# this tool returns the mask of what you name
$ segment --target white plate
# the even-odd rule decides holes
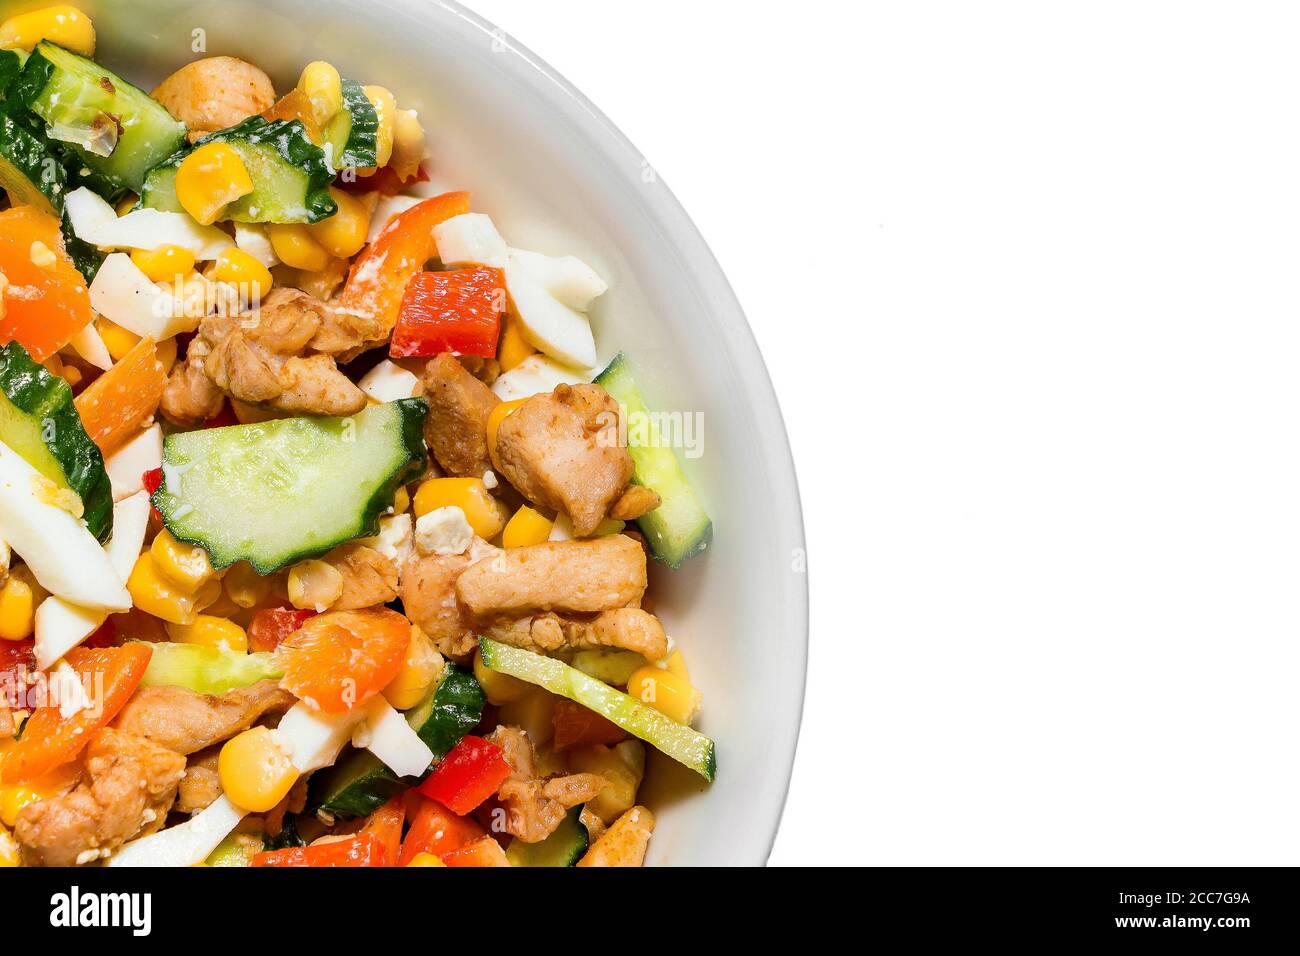
[[[463,7],[445,0],[90,0],[81,4],[95,19],[103,61],[137,83],[152,82],[201,53],[240,55],[269,71],[280,93],[292,87],[303,64],[318,58],[333,62],[345,76],[390,88],[401,106],[417,108],[430,137],[434,188],[470,188],[476,210],[489,213],[511,245],[555,255],[574,254],[593,266],[612,286],[591,313],[602,364],[621,348],[633,356],[650,407],[697,415],[703,422],[702,454],[684,461],[715,522],[715,544],[677,574],[656,568],[654,599],[705,697],[700,729],[718,742],[718,778],[710,788],[665,761],[653,762],[645,798],[660,819],[647,861],[676,865],[764,864],[770,851],[787,789],[799,725],[805,679],[808,623],[800,504],[789,447],[773,389],[744,315],[719,267],[688,217],[642,156],[592,104],[529,51]]]

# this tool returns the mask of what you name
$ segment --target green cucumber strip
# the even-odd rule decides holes
[[[434,753],[435,760],[441,760],[465,734],[479,724],[486,701],[485,695],[471,672],[449,663],[438,688],[421,703],[406,713],[407,721]],[[408,786],[368,750],[356,750],[332,767],[321,772],[312,779],[312,805],[343,816],[360,816],[370,814]]]
[[[223,839],[207,858],[204,864],[210,867],[246,867],[251,866],[253,856],[264,849],[264,838],[256,833],[234,832]]]
[[[60,216],[63,208],[63,198],[67,191],[67,174],[57,156],[41,138],[24,128],[10,115],[0,112],[0,185],[8,194],[12,205],[32,205],[52,215]]]
[[[152,655],[141,683],[146,686],[159,685],[181,686],[202,694],[221,695],[266,679],[279,679],[283,674],[271,652],[245,653],[209,646],[162,642],[151,644]]]
[[[543,841],[533,844],[525,843],[517,838],[512,839],[505,854],[513,867],[573,867],[589,848],[589,833],[580,818],[582,806],[571,808],[557,829]]]
[[[59,486],[73,490],[83,500],[83,517],[89,530],[100,542],[107,542],[112,532],[112,491],[101,452],[85,431],[74,403],[71,388],[65,380],[34,361],[19,342],[13,341],[0,348],[0,439],[44,476]]]
[[[369,407],[352,417],[287,418],[260,423],[173,433],[164,439],[163,482],[152,498],[167,528],[179,540],[204,547],[216,569],[247,559],[261,575],[320,554],[350,539],[378,533],[378,516],[392,505],[395,489],[424,470],[425,457],[422,425],[428,406],[423,398],[414,398]]]
[[[641,654],[630,651],[619,650],[589,649],[576,652],[571,661],[573,667],[598,680],[613,686],[626,686],[633,672],[649,663]]]
[[[301,122],[297,120],[268,122],[260,116],[253,116],[230,128],[209,134],[194,144],[194,148],[213,142],[226,143],[239,153],[254,185],[254,191],[230,204],[222,218],[247,223],[313,223],[335,214],[338,206],[327,191],[335,176],[326,163],[324,151],[310,140]],[[141,194],[142,207],[175,212],[184,211],[175,193],[176,170],[191,150],[182,150],[148,172]]]
[[[374,106],[366,95],[361,84],[345,78],[342,82],[343,107],[324,129],[325,142],[330,144],[330,164],[337,170],[375,167],[377,163],[377,140],[378,116]]]
[[[654,556],[676,571],[688,559],[704,551],[713,538],[713,525],[671,448],[659,444],[654,421],[636,384],[625,354],[620,352],[605,370],[595,379],[623,409],[627,419],[629,451],[635,464],[634,482],[650,488],[661,496],[661,506],[636,520]],[[636,426],[637,421],[646,423],[644,428]]]
[[[50,138],[67,143],[83,164],[116,186],[139,190],[149,169],[173,155],[184,143],[186,128],[144,92],[93,61],[46,42],[39,43],[9,93],[9,98],[24,105],[44,121]]]
[[[710,739],[628,695],[615,689],[560,661],[481,637],[480,652],[483,664],[491,669],[537,685],[555,694],[565,697],[590,709],[711,781],[716,773],[715,745]]]
[[[76,236],[71,224],[70,219],[65,211],[62,217],[61,228],[66,253],[83,276],[87,287],[92,283],[106,256],[104,252]]]

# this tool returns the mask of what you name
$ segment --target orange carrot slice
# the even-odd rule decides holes
[[[142,339],[118,362],[98,378],[74,400],[86,431],[106,456],[137,434],[146,421],[155,414],[166,384],[167,372],[152,339],[147,337]]]

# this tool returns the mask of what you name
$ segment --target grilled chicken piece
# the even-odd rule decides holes
[[[566,619],[554,614],[495,622],[482,629],[482,635],[505,644],[544,653],[567,649],[616,648],[637,652],[652,661],[667,657],[667,638],[661,622],[652,614],[637,608],[621,608],[602,612],[590,619]]]
[[[617,819],[594,843],[588,851],[576,864],[580,867],[642,867],[655,822],[653,814],[644,806],[634,806]]]
[[[533,747],[526,732],[517,727],[502,724],[488,738],[502,747],[506,761],[510,764],[511,774],[499,789],[497,795],[506,808],[505,830],[526,843],[541,842],[558,828],[568,809],[593,799],[605,784],[604,779],[596,774],[582,773],[546,778],[537,776]]]
[[[623,521],[629,521],[634,520],[659,507],[662,499],[658,493],[644,486],[632,484],[628,486],[626,490],[610,509],[608,516],[613,519]]]
[[[343,589],[339,598],[330,606],[330,610],[355,610],[387,604],[398,597],[398,570],[394,561],[367,545],[352,541],[329,552],[323,559],[341,573],[343,580]]]
[[[275,100],[274,88],[266,72],[247,62],[230,56],[217,56],[194,61],[176,71],[155,88],[151,96],[188,127],[191,143],[206,134],[235,125],[250,116],[264,112],[272,106]]]
[[[281,689],[275,680],[263,680],[247,687],[234,690],[222,696],[203,695],[179,686],[164,685],[140,687],[115,719],[114,725],[117,729],[137,734],[156,744],[180,755],[192,754],[228,739],[268,717],[281,715],[296,701],[293,695]]]
[[[425,422],[425,437],[435,459],[448,475],[460,477],[480,477],[492,466],[487,447],[486,429],[488,417],[499,401],[486,385],[472,374],[450,353],[441,353],[427,364],[422,377],[430,412]]]
[[[205,809],[221,795],[222,791],[218,773],[218,760],[221,749],[221,745],[215,745],[190,756],[187,762],[184,775],[179,785],[175,810],[179,812],[193,814]]]

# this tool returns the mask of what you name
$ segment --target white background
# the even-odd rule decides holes
[[[803,490],[812,595],[811,667],[800,751],[773,864],[1294,864],[1297,859],[1297,712],[1300,543],[1300,134],[1300,23],[1287,4],[723,2],[719,0],[468,0],[584,90],[634,141],[695,218],[745,305],[783,404]]]

